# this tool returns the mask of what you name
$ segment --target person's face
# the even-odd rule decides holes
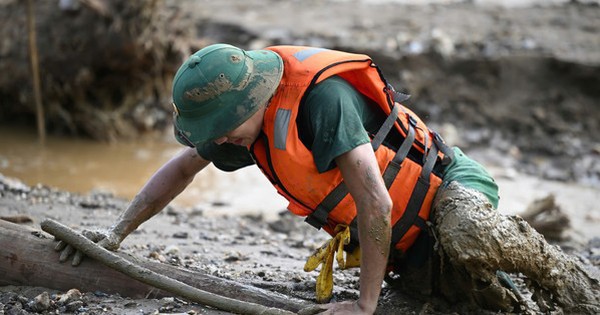
[[[262,127],[265,110],[265,106],[262,106],[259,110],[241,125],[224,136],[219,138],[213,141],[218,145],[225,143],[230,143],[235,145],[244,146],[248,146],[255,142],[259,134]]]

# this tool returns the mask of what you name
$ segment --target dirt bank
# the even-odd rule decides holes
[[[600,132],[600,89],[600,41],[597,35],[600,30],[600,7],[597,2],[585,3],[574,1],[565,4],[510,7],[469,3],[471,2],[424,5],[400,5],[392,1],[231,1],[186,2],[189,14],[200,17],[198,24],[199,33],[215,41],[230,42],[251,48],[259,48],[273,44],[292,44],[321,46],[370,54],[390,81],[399,89],[413,95],[407,104],[443,134],[451,142],[470,150],[485,149],[488,156],[504,167],[516,167],[522,171],[549,179],[572,180],[595,185],[600,185],[600,143],[596,135]]]

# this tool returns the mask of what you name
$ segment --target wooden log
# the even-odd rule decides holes
[[[59,263],[59,253],[53,250],[55,244],[52,237],[42,231],[0,220],[0,285],[14,285],[37,286],[64,291],[75,288],[83,292],[93,292],[97,291],[135,298],[157,297],[173,295],[133,279],[119,272],[115,271],[92,259],[86,259],[77,267],[73,267],[68,263]],[[150,261],[137,259],[124,253],[116,253],[122,257],[132,260],[143,267],[178,280],[199,289],[219,295],[276,308],[297,312],[309,304],[308,303],[277,293],[204,274]]]

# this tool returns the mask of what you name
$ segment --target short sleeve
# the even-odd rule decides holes
[[[331,77],[316,85],[308,94],[305,101],[300,107],[297,122],[300,137],[302,141],[312,153],[318,172],[325,172],[335,167],[335,158],[363,144],[370,142],[370,138],[363,125],[367,99],[342,78],[336,77]]]

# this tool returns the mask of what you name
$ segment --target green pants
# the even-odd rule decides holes
[[[455,181],[466,187],[479,191],[484,194],[493,206],[494,208],[498,207],[499,198],[498,193],[498,186],[492,177],[482,165],[467,156],[458,148],[454,146],[454,158],[452,161],[446,168],[443,180],[440,189],[445,188],[450,182]]]

